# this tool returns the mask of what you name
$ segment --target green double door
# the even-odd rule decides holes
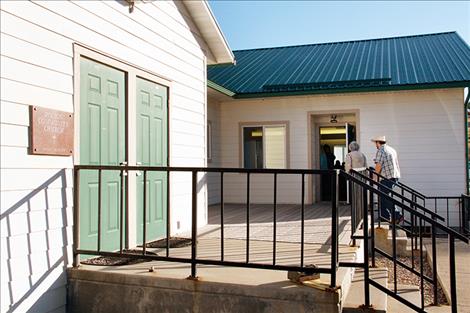
[[[149,166],[167,166],[167,88],[152,82],[136,78],[136,86],[126,86],[126,73],[105,65],[83,58],[80,63],[80,165],[118,165],[127,163],[126,137],[136,141],[137,164]],[[101,176],[101,194],[99,190],[99,175],[97,170],[81,170],[80,175],[80,245],[82,249],[97,250],[98,240],[98,220],[99,202],[101,206],[101,222],[100,248],[104,251],[119,250],[121,185],[120,171],[111,171],[103,170]],[[146,238],[150,241],[166,234],[167,173],[147,172],[147,227]],[[128,181],[137,184],[136,189],[129,185],[129,190],[136,190],[136,203],[129,203],[129,210],[136,210],[136,226],[138,242],[142,240],[143,218],[143,175],[138,172],[132,172],[128,175],[139,175],[134,179]],[[127,125],[126,106],[127,88],[136,88],[136,120],[135,129],[130,133]],[[126,186],[122,186],[124,191],[124,206],[128,195]]]
[[[137,164],[144,166],[167,166],[167,88],[154,83],[137,77],[136,108],[137,121],[136,123]],[[167,179],[167,172],[161,172],[149,171],[146,175],[146,212],[145,217],[147,226],[146,229],[146,241],[158,238],[166,234],[166,227]],[[140,172],[137,181],[137,242],[142,244],[143,236],[144,214],[143,210],[144,204],[144,175]]]

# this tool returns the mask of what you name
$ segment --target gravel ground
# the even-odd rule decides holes
[[[401,266],[397,264],[397,283],[405,285],[412,285],[420,287],[420,280],[419,276],[412,273],[408,270]],[[393,262],[385,257],[376,255],[376,267],[386,267],[388,270],[388,280],[390,285],[394,283],[394,277]],[[433,289],[432,285],[428,282],[424,280],[424,297],[425,305],[433,304]],[[447,305],[448,303],[440,284],[438,284],[438,300],[439,304],[443,305],[443,304]],[[423,263],[423,272],[425,276],[432,277],[432,271],[430,266],[426,259],[425,259]],[[398,260],[404,263],[409,266],[411,266],[412,257],[398,257]],[[416,270],[420,271],[419,256],[417,259],[415,256],[414,264]],[[392,286],[389,288],[393,288],[393,284]]]

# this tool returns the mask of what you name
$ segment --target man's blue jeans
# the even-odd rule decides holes
[[[401,214],[395,207],[395,206],[392,201],[384,197],[381,197],[381,217],[386,219],[390,221],[391,219],[391,212],[394,212],[396,220],[400,218]],[[379,190],[388,195],[392,192],[388,189],[393,189],[393,188],[398,181],[398,179],[394,178],[390,179],[384,179],[380,181],[380,183]]]

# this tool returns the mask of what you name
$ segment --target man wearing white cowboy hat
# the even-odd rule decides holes
[[[375,164],[375,171],[385,177],[380,182],[379,190],[389,195],[391,190],[400,178],[400,170],[397,153],[395,149],[386,144],[387,140],[385,136],[379,136],[371,139],[371,141],[375,143],[377,150],[376,156],[374,160]],[[397,210],[392,202],[388,199],[381,197],[381,209],[380,215],[384,218],[390,221],[393,213],[395,217],[395,222],[400,223],[403,219],[402,214]]]

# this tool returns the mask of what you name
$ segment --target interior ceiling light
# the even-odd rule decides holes
[[[331,115],[330,119],[330,123],[337,123],[338,122],[337,119],[337,115]]]

